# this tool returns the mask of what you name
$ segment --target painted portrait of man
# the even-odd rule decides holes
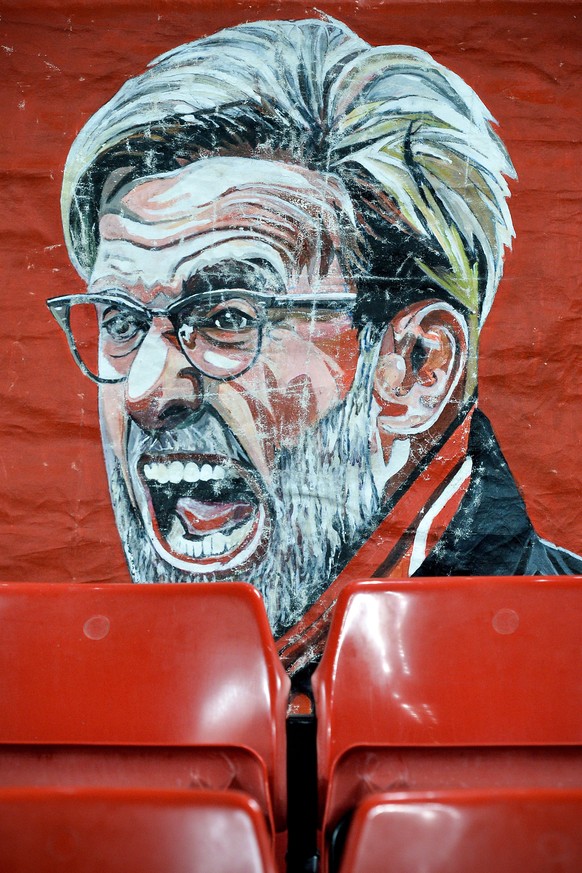
[[[557,574],[582,570],[577,558],[537,538],[487,421],[476,407],[478,337],[502,274],[504,252],[514,234],[506,200],[513,166],[483,103],[460,78],[417,48],[397,46],[371,47],[337,21],[259,22],[236,27],[168,52],[127,85],[86,124],[72,148],[65,172],[62,207],[69,254],[87,284],[87,293],[54,298],[50,304],[84,373],[99,384],[101,428],[113,506],[134,582],[249,580],[262,592],[274,631],[293,645],[297,622],[323,597],[322,614],[331,605],[329,586],[338,576]]]
[[[494,301],[515,232],[508,202],[516,172],[495,119],[472,87],[425,51],[412,46],[371,44],[336,18],[323,15],[296,20],[250,21],[183,44],[159,56],[86,119],[68,152],[62,183],[62,219],[68,256],[82,280],[77,290],[50,296],[48,303],[83,374],[97,386],[100,429],[112,506],[131,578],[136,583],[240,580],[260,590],[284,661],[293,673],[321,651],[331,610],[341,587],[352,578],[470,575],[556,575],[582,572],[580,559],[538,535],[478,398],[478,342]]]

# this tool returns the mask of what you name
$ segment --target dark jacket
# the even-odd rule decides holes
[[[471,483],[452,521],[438,544],[416,572],[414,576],[555,575],[582,574],[582,558],[546,542],[536,534],[528,517],[525,505],[493,433],[490,423],[480,410],[476,410],[473,416],[468,451],[473,460]]]

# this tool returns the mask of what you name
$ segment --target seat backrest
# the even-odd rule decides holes
[[[260,594],[249,584],[238,583],[186,585],[0,585],[0,611],[2,626],[0,641],[0,743],[180,746],[197,745],[244,746],[256,752],[268,769],[275,807],[285,803],[285,721],[289,681],[279,661]]]
[[[0,789],[0,869],[12,873],[61,873],[65,870],[78,873],[210,873],[274,873],[274,866],[263,817],[253,800],[240,792],[115,790],[109,789],[78,790]]]
[[[439,790],[505,788],[549,788],[557,786],[563,788],[582,789],[582,746],[452,746],[424,746],[412,747],[380,745],[351,747],[335,764],[325,800],[325,840],[335,842],[342,829],[335,835],[338,825],[346,820],[352,810],[369,795],[393,791],[430,791]]]
[[[578,873],[582,868],[582,790],[528,789],[507,791],[470,791],[372,795],[358,808],[351,825],[340,869],[342,873],[419,873],[514,873]]]
[[[326,649],[313,678],[318,727],[318,759],[320,791],[323,795],[335,762],[346,750],[357,745],[424,746],[566,745],[582,743],[582,637],[579,626],[582,613],[582,579],[576,577],[544,579],[495,577],[491,578],[417,579],[400,582],[359,582],[346,587],[338,601]]]
[[[234,746],[128,746],[13,744],[0,744],[0,788],[28,787],[111,788],[139,788],[156,789],[199,788],[219,790],[235,789],[249,794],[259,805],[269,825],[269,832],[282,831],[286,828],[285,809],[281,809],[278,819],[274,822],[274,812],[266,766],[255,753],[246,748]]]

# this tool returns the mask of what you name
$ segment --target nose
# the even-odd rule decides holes
[[[132,364],[127,378],[125,400],[127,413],[142,428],[148,430],[168,429],[182,422],[199,409],[203,401],[203,390],[200,375],[185,356],[172,329],[167,329],[154,322],[142,343]]]

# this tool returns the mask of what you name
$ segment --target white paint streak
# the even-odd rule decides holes
[[[167,343],[158,335],[151,330],[146,336],[130,369],[127,385],[128,397],[133,400],[139,399],[159,381],[165,367],[168,351]]]
[[[373,473],[378,486],[383,491],[388,481],[396,475],[405,465],[408,462],[410,454],[410,439],[398,439],[394,441],[388,463],[384,465],[382,470],[377,467],[375,462],[376,458],[381,458],[381,452],[373,456]]]
[[[214,366],[222,368],[222,369],[231,370],[238,368],[241,364],[237,361],[234,361],[211,350],[204,351],[203,357],[205,361]]]
[[[472,458],[467,458],[455,476],[423,518],[418,527],[414,542],[410,561],[409,574],[413,575],[425,559],[428,534],[435,518],[455,495],[470,476],[472,469]]]

